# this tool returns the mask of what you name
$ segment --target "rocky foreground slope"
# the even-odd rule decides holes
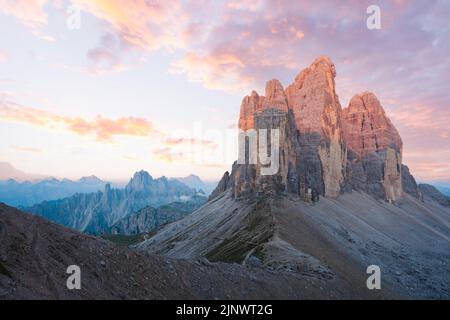
[[[235,201],[231,191],[227,191],[187,217],[169,225],[153,237],[137,245],[139,250],[176,258],[197,259],[205,256],[208,260],[259,266],[275,272],[284,271],[330,281],[341,281],[345,287],[365,288],[366,268],[370,265],[379,265],[382,271],[382,288],[410,298],[450,298],[450,208],[442,206],[431,200],[424,202],[407,195],[395,204],[379,201],[368,195],[357,191],[343,195],[337,199],[323,198],[316,204],[304,202],[296,196],[267,198],[257,197]]]
[[[387,290],[380,292],[368,292],[355,287],[343,286],[341,282],[286,272],[272,272],[256,267],[242,266],[238,264],[210,263],[206,260],[194,261],[181,260],[152,255],[146,255],[124,248],[119,247],[107,241],[68,229],[39,217],[24,213],[0,203],[0,299],[218,299],[275,299],[364,298],[397,298]],[[66,270],[68,266],[76,264],[81,268],[81,290],[68,290],[66,286],[67,277]]]
[[[265,95],[261,96],[254,91],[242,101],[239,123],[241,137],[247,137],[239,155],[246,163],[235,162],[230,173],[226,172],[206,204],[190,215],[164,228],[151,238],[137,245],[137,249],[146,252],[162,254],[172,257],[195,259],[205,257],[212,261],[236,262],[246,265],[257,265],[269,270],[281,270],[344,283],[344,287],[356,287],[363,290],[366,267],[373,264],[381,267],[384,287],[400,295],[417,298],[450,298],[450,208],[430,190],[424,195],[424,187],[419,188],[408,167],[402,163],[402,139],[374,94],[367,92],[355,95],[347,108],[342,109],[335,88],[336,68],[328,57],[320,57],[298,75],[286,89],[275,79],[267,82]],[[275,128],[279,133],[279,146],[270,141],[267,152],[273,161],[279,159],[276,172],[267,175],[268,164],[261,161],[252,164],[252,130],[272,136]],[[262,142],[254,139],[253,144],[259,147]]]

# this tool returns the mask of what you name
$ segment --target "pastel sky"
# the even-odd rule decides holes
[[[72,178],[93,174],[108,180],[126,180],[137,170],[145,169],[155,176],[181,176],[193,173],[205,179],[219,179],[236,157],[236,126],[242,97],[254,89],[262,93],[265,81],[276,78],[286,86],[318,56],[327,55],[334,61],[337,71],[336,83],[341,105],[346,107],[352,95],[368,90],[376,94],[402,136],[404,143],[404,161],[419,180],[450,179],[450,0],[296,1],[268,0],[237,1],[75,0],[0,0],[0,161],[8,162],[23,171]],[[381,30],[370,30],[366,27],[367,7],[373,3],[381,8]],[[73,28],[78,9],[80,13],[79,28]]]

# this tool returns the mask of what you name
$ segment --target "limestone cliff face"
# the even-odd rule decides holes
[[[349,157],[350,163],[350,168],[355,178],[350,180],[354,188],[366,191],[379,198],[383,198],[389,201],[394,201],[400,198],[403,192],[402,183],[402,141],[398,132],[386,115],[384,110],[376,96],[370,92],[366,92],[356,95],[352,98],[348,107],[343,110],[345,139],[349,150],[354,155]],[[361,176],[356,179],[356,175]]]
[[[312,65],[299,73],[295,79],[294,83],[288,86],[286,90],[290,108],[293,110],[297,127],[300,132],[312,132],[325,133],[326,129],[324,126],[324,117],[327,117],[327,109],[340,109],[338,98],[335,93],[335,84],[334,79],[336,75],[335,66],[328,57],[320,57],[314,61]]]
[[[232,187],[235,198],[256,192],[262,192],[266,193],[284,191],[287,185],[289,168],[296,166],[296,156],[292,143],[295,139],[296,130],[292,115],[289,115],[289,110],[287,97],[283,87],[278,80],[272,79],[266,83],[265,96],[261,96],[254,91],[242,100],[239,122],[239,129],[243,132],[249,132],[254,128],[256,133],[253,140],[249,139],[245,146],[245,164],[234,164],[230,176],[225,175],[219,184],[220,190],[216,189],[212,195]],[[259,155],[256,162],[250,160],[249,149],[259,152],[262,141],[268,145],[263,149],[271,164],[262,162]],[[277,143],[272,144],[276,139]]]
[[[265,96],[260,96],[256,91],[252,91],[251,95],[243,98],[241,105],[239,123],[239,128],[242,130],[255,129],[255,116],[268,109],[275,109],[284,112],[288,112],[288,103],[286,95],[282,85],[278,80],[272,79],[266,83]]]
[[[262,154],[266,153],[266,161],[261,160],[261,151],[255,164],[249,163],[249,151],[250,147],[247,142],[245,152],[246,164],[234,164],[230,175],[225,174],[217,188],[213,193],[215,195],[221,191],[232,187],[235,198],[255,193],[261,193],[268,194],[284,192],[291,192],[298,193],[299,190],[297,168],[298,159],[297,154],[298,146],[296,138],[297,136],[294,119],[291,113],[274,108],[268,108],[254,114],[254,129],[258,129],[258,134],[254,142],[256,145],[256,150],[260,150],[262,140],[267,142],[267,147],[262,148]]]
[[[252,91],[251,95],[244,97],[241,104],[240,113],[239,123],[238,125],[240,129],[245,130],[249,129],[254,128],[254,116],[255,112],[262,110],[262,105],[264,101],[264,96],[259,96],[256,91]]]
[[[416,198],[420,199],[421,197],[416,180],[415,179],[410,172],[409,168],[405,165],[402,165],[402,187],[404,192]]]
[[[407,183],[407,193],[418,197],[417,186],[411,174],[402,167],[402,141],[398,132],[387,116],[377,97],[373,93],[367,92],[353,96],[348,107],[343,110],[335,90],[336,68],[328,57],[320,57],[298,74],[293,83],[285,89],[277,79],[267,81],[264,97],[254,91],[242,100],[239,122],[239,128],[242,133],[254,128],[254,132],[264,132],[268,138],[267,156],[280,155],[276,160],[279,165],[273,174],[267,175],[267,163],[255,162],[244,164],[235,163],[230,174],[225,175],[212,197],[232,187],[235,197],[260,192],[265,194],[285,192],[298,194],[308,200],[315,199],[319,196],[336,197],[343,192],[353,189],[364,191],[377,198],[393,202],[403,195],[403,183]],[[279,146],[271,145],[270,140],[273,129],[279,129]],[[246,161],[249,159],[249,145],[245,146]],[[259,150],[261,141],[257,139],[254,147]],[[402,178],[402,172],[408,174]]]
[[[346,150],[343,136],[341,116],[342,112],[338,97],[335,91],[335,79],[336,73],[335,66],[328,57],[320,57],[314,61],[310,67],[303,70],[295,79],[294,83],[286,88],[289,106],[294,115],[297,128],[300,134],[300,153],[305,171],[316,172],[322,178],[314,177],[307,178],[303,183],[312,187],[320,194],[333,197],[339,196],[345,179],[346,161]]]
[[[286,94],[282,85],[277,79],[273,79],[267,82],[266,87],[265,94],[266,94],[265,98],[263,102],[263,110],[276,109],[286,113],[288,110],[288,102]]]
[[[386,159],[384,169],[384,177],[383,184],[385,192],[385,199],[389,201],[393,201],[397,200],[401,197],[403,192],[402,183],[401,169],[402,161],[402,154],[396,150],[390,147],[386,148]]]
[[[291,192],[303,194],[307,194],[311,197],[321,195],[333,197],[338,196],[345,181],[346,159],[346,150],[341,122],[342,112],[335,90],[334,78],[336,74],[334,65],[327,57],[320,57],[310,67],[302,71],[285,91],[279,80],[273,79],[267,82],[264,97],[254,91],[242,100],[239,122],[239,129],[245,131],[251,129],[266,130],[270,141],[272,129],[279,129],[279,149],[275,150],[269,142],[268,156],[278,152],[280,157],[276,160],[279,164],[276,174],[264,174],[267,170],[266,166],[258,162],[257,164],[235,165],[230,176],[224,177],[226,181],[222,181],[220,185],[222,191],[224,184],[232,185],[235,191],[235,195],[239,196],[253,191],[276,192]],[[256,143],[260,148],[260,139]]]
[[[403,144],[399,133],[386,115],[384,110],[376,96],[370,92],[366,92],[356,95],[352,98],[347,108],[343,110],[345,122],[345,138],[348,148],[355,152],[359,156],[361,157],[369,153],[391,148],[400,152],[402,149]]]

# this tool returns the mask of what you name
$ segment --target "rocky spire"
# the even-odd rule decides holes
[[[286,184],[286,190],[306,190],[311,189],[314,194],[335,197],[339,195],[345,179],[345,170],[346,152],[341,123],[341,115],[342,111],[335,90],[334,78],[336,74],[334,65],[328,57],[320,57],[308,68],[302,71],[285,91],[279,80],[273,79],[266,83],[265,96],[260,96],[254,91],[242,100],[239,122],[240,130],[257,129],[267,129],[272,125],[276,128],[281,129],[282,136],[281,146],[280,181]],[[277,112],[276,121],[273,112]],[[239,179],[234,179],[235,183],[239,183]],[[253,172],[247,169],[242,172]],[[256,177],[259,171],[256,167]],[[294,132],[300,132],[299,136]]]
[[[246,130],[254,128],[254,113],[262,109],[262,105],[264,101],[264,96],[259,96],[256,91],[252,91],[251,96],[245,96],[242,101],[240,109],[239,129]]]
[[[286,90],[289,106],[293,111],[298,129],[302,132],[315,132],[322,133],[324,128],[323,118],[327,116],[327,111],[332,110],[339,115],[341,108],[338,98],[335,92],[335,84],[334,79],[336,75],[335,66],[328,57],[323,56],[316,59],[310,66],[299,73],[292,84],[288,86]]]
[[[266,83],[265,96],[260,96],[256,91],[252,91],[251,95],[243,98],[241,105],[239,123],[239,128],[243,130],[254,129],[255,127],[254,118],[255,120],[255,114],[260,113],[265,110],[272,109],[276,109],[284,112],[288,112],[288,103],[286,94],[282,85],[277,79],[272,79]]]
[[[288,112],[288,104],[287,97],[283,88],[280,82],[276,79],[272,79],[266,83],[265,94],[265,98],[263,104],[263,110],[270,109],[276,109],[284,112]]]
[[[300,133],[300,145],[302,149],[300,154],[303,170],[309,172],[303,182],[308,187],[312,187],[318,194],[334,197],[339,195],[345,180],[346,162],[346,153],[341,120],[342,111],[338,97],[335,92],[335,80],[336,72],[334,64],[328,57],[322,56],[317,59],[307,68],[300,72],[293,83],[286,90],[289,106],[294,115],[297,128]]]
[[[348,107],[343,110],[345,139],[349,150],[352,154],[348,157],[350,158],[349,167],[352,172],[353,179],[351,181],[356,189],[361,189],[379,198],[383,198],[389,201],[394,201],[401,197],[403,192],[402,183],[402,140],[397,130],[386,115],[384,110],[376,96],[370,92],[363,92],[365,93],[355,95],[351,100]]]
[[[400,152],[403,144],[400,136],[398,132],[387,116],[377,97],[371,92],[363,92],[365,93],[355,95],[351,100],[348,107],[343,110],[345,122],[344,130],[347,146],[360,157],[372,152],[384,150],[390,147]]]
[[[130,180],[126,187],[127,190],[131,190],[138,191],[146,189],[151,183],[153,181],[153,177],[146,171],[142,170],[140,171],[135,173],[131,179]]]

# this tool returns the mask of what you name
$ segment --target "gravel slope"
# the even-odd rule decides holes
[[[406,194],[393,205],[359,192],[346,193],[335,199],[322,198],[318,203],[308,204],[293,196],[242,200],[235,200],[226,192],[213,201],[208,203],[191,215],[164,228],[155,235],[137,246],[142,251],[161,254],[172,257],[196,259],[205,256],[214,261],[234,261],[250,265],[259,265],[268,270],[284,270],[334,283],[336,287],[349,289],[362,296],[366,294],[366,268],[370,265],[380,265],[382,273],[382,291],[386,290],[385,294],[409,298],[450,299],[450,209],[428,199],[423,202]],[[258,219],[254,219],[256,211]]]
[[[117,246],[110,242],[65,228],[33,215],[27,214],[0,203],[0,299],[316,299],[385,297],[381,294],[360,296],[347,288],[338,287],[335,283],[316,278],[292,274],[288,272],[272,272],[256,267],[242,266],[237,264],[211,263],[205,260],[197,261],[177,260],[161,256],[147,255]],[[73,264],[81,266],[82,290],[67,290],[66,285],[66,267]]]

